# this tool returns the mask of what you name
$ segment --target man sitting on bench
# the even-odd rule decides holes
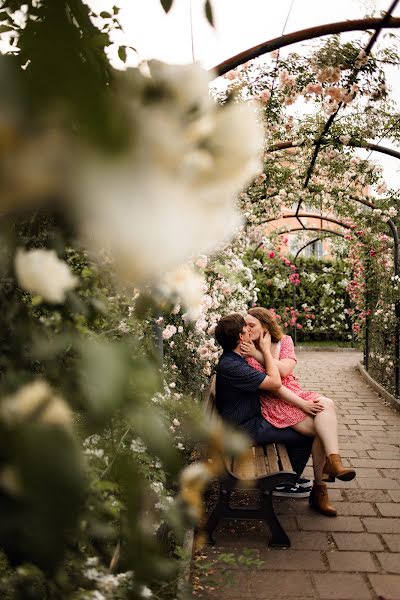
[[[311,486],[309,481],[300,477],[311,453],[313,438],[304,436],[290,428],[276,428],[263,418],[261,414],[258,390],[274,392],[281,386],[280,374],[271,354],[271,336],[267,331],[260,341],[260,348],[264,355],[266,375],[249,366],[240,350],[240,343],[250,340],[249,330],[243,317],[236,313],[221,318],[215,330],[216,341],[223,347],[223,353],[217,366],[216,375],[216,407],[218,412],[224,420],[245,430],[257,446],[272,443],[281,443],[285,445],[294,470],[300,476],[298,481],[295,485],[286,484],[278,487],[273,494],[288,497],[306,497],[310,494]]]

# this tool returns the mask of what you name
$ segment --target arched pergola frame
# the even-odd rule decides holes
[[[396,18],[391,15],[399,0],[393,0],[386,14],[381,18],[371,18],[338,22],[310,28],[280,36],[246,50],[222,62],[212,69],[218,77],[248,61],[267,53],[299,42],[339,33],[351,31],[358,31],[375,30],[364,51],[368,56],[382,29],[391,29],[400,28],[400,18]],[[329,129],[342,105],[341,101],[337,110],[330,116],[317,140],[314,141],[315,148],[311,162],[305,179],[304,186],[306,188],[311,177],[319,150]],[[395,346],[396,361],[395,376],[395,384],[396,396],[400,398],[400,303],[396,303],[395,307],[396,319]],[[399,234],[395,223],[390,219],[388,224],[394,243],[394,269],[395,275],[399,275]],[[370,150],[377,150],[400,159],[399,153],[387,149],[383,150],[379,145],[371,145]],[[358,200],[363,204],[371,208],[375,208],[373,204],[366,201]],[[349,83],[355,82],[358,69],[351,76]],[[300,198],[296,211],[296,217],[298,216],[301,203]],[[299,230],[307,230],[298,218],[302,226]],[[308,230],[319,230],[316,228],[308,228]]]
[[[384,24],[382,18],[370,18],[344,21],[327,24],[301,30],[274,38],[245,50],[238,54],[225,60],[212,68],[211,71],[216,73],[216,77],[223,75],[248,61],[281,48],[312,39],[345,32],[387,29],[393,29],[400,28],[400,18],[390,17]]]

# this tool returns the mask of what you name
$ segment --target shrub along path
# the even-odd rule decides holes
[[[321,391],[335,400],[338,414],[341,452],[345,464],[357,467],[357,478],[351,482],[330,483],[330,495],[338,511],[336,519],[319,515],[309,508],[307,499],[276,499],[279,515],[291,539],[292,545],[288,550],[270,549],[265,545],[266,530],[261,522],[225,522],[216,533],[217,546],[204,548],[196,553],[192,566],[192,573],[196,597],[210,600],[279,599],[302,600],[308,599],[363,600],[377,599],[380,595],[387,600],[400,600],[400,412],[392,408],[367,385],[356,370],[356,365],[362,356],[355,352],[300,352],[297,373],[302,384],[307,389]],[[311,467],[307,466],[305,474],[311,476]]]

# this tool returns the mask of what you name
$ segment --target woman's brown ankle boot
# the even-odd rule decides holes
[[[323,473],[327,474],[333,478],[337,478],[343,481],[349,481],[353,479],[356,475],[355,469],[349,468],[345,468],[342,463],[341,458],[339,454],[330,454],[327,458],[323,471]]]
[[[337,515],[336,509],[331,505],[326,484],[318,484],[314,483],[310,494],[309,501],[310,506],[323,515],[333,517]]]

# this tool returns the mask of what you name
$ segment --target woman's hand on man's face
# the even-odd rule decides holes
[[[271,349],[271,334],[267,331],[263,331],[260,336],[259,340],[259,344],[261,351],[270,351]]]
[[[240,349],[243,355],[248,356],[256,357],[257,350],[252,340],[248,341],[250,342],[241,342],[240,347]]]

